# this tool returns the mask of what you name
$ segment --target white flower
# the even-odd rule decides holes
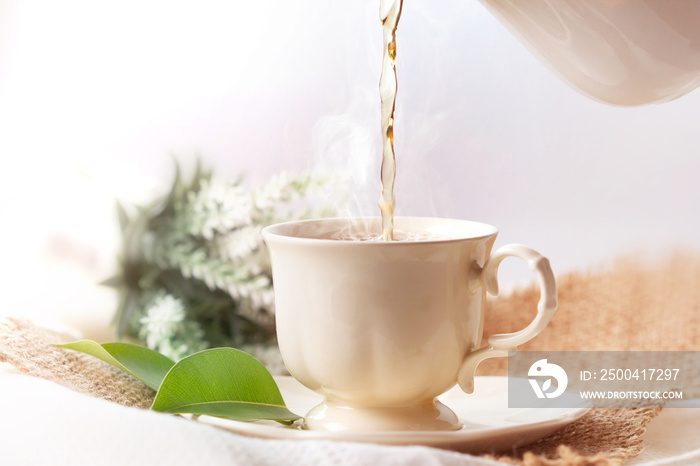
[[[202,181],[201,189],[195,192],[188,192],[186,202],[178,206],[179,217],[187,222],[185,228],[192,236],[200,236],[208,240],[212,240],[216,234],[222,235],[239,227],[250,224],[252,219],[253,202],[249,193],[242,187],[235,183],[212,179]]]
[[[139,322],[142,326],[139,333],[141,338],[145,337],[147,346],[152,349],[156,349],[162,342],[171,340],[177,331],[179,324],[185,320],[186,316],[186,311],[181,301],[165,292],[161,292],[156,297],[153,303],[148,309],[146,316],[142,317]]]

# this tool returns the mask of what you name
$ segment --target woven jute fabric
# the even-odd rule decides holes
[[[661,259],[644,262],[637,259],[623,258],[594,271],[568,274],[557,279],[559,305],[556,314],[546,329],[536,338],[521,346],[519,350],[542,351],[700,351],[700,256],[675,253]],[[593,409],[584,417],[544,439],[513,451],[508,456],[490,456],[506,463],[531,466],[546,465],[617,465],[639,454],[643,447],[641,438],[649,421],[662,410],[658,405],[630,409]],[[497,298],[488,300],[484,335],[514,331],[526,326],[534,315],[540,295],[536,285],[513,292],[503,299]],[[478,375],[506,375],[507,361],[501,357],[482,362],[477,371]]]
[[[7,318],[0,323],[0,362],[8,363],[21,372],[55,382],[78,392],[115,402],[130,407],[149,409],[156,393],[140,381],[107,363],[86,354],[57,347],[53,344],[66,342],[67,338],[62,335],[39,327],[24,319]]]
[[[544,351],[663,350],[700,350],[700,257],[676,254],[654,264],[621,259],[607,267],[586,273],[573,273],[558,278],[559,310],[543,333],[519,349]],[[62,336],[37,327],[27,320],[7,319],[0,323],[0,362],[10,363],[19,371],[55,382],[77,391],[124,405],[147,409],[156,393],[141,382],[104,362],[83,354],[58,348],[52,345],[65,340]],[[528,465],[617,465],[637,455],[643,446],[641,437],[649,421],[661,411],[658,405],[629,409],[594,409],[577,421],[535,443],[486,457],[509,464]],[[505,296],[488,299],[484,335],[514,331],[526,326],[534,315],[539,296],[539,289],[533,285]],[[507,363],[503,358],[483,362],[476,375],[504,375]]]

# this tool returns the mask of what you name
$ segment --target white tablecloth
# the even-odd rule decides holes
[[[395,447],[322,441],[288,441],[248,438],[179,417],[126,407],[77,393],[48,381],[16,373],[9,365],[0,365],[0,465],[25,464],[35,465],[54,464],[148,465],[165,464],[171,466],[201,464],[212,466],[293,464],[298,465],[458,465],[462,466],[503,464],[468,455],[424,447]],[[646,449],[633,463],[647,466],[700,464],[700,408],[667,409],[652,422],[645,437]]]
[[[285,441],[248,438],[176,416],[130,408],[77,393],[48,381],[14,373],[6,368],[0,375],[0,414],[0,464],[7,465],[68,465],[98,464],[103,465],[152,465],[165,464],[169,466],[218,465],[344,465],[496,465],[501,464],[466,455],[423,447],[393,447],[322,441]]]

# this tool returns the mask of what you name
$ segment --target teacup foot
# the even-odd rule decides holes
[[[336,431],[448,431],[461,429],[462,425],[455,413],[449,408],[436,399],[419,404],[399,407],[350,407],[333,403],[327,400],[310,411],[305,418],[304,428],[311,430]]]

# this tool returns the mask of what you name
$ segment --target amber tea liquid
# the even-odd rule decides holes
[[[380,0],[380,15],[383,31],[383,52],[382,71],[379,84],[381,104],[381,125],[383,144],[381,171],[381,195],[379,204],[382,220],[382,240],[387,241],[393,240],[393,215],[395,203],[393,191],[396,169],[393,135],[395,104],[397,89],[397,79],[395,67],[396,49],[396,30],[401,13],[403,0]]]

